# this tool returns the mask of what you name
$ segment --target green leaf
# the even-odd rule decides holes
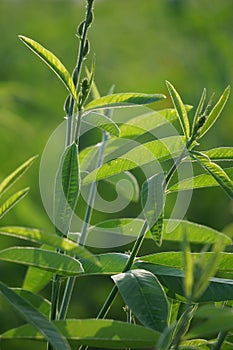
[[[177,300],[186,301],[184,286],[184,271],[172,267],[162,266],[155,263],[144,262],[140,260],[134,263],[133,268],[138,269],[143,269],[148,271],[152,273],[157,277],[161,284],[167,288],[171,292],[169,296]],[[231,300],[232,298],[232,294],[233,280],[213,277],[209,279],[209,284],[203,294],[197,297],[196,302],[207,302]]]
[[[97,109],[109,108],[126,107],[130,107],[138,105],[143,105],[155,102],[163,99],[167,97],[166,96],[161,94],[154,94],[132,93],[120,93],[118,94],[114,94],[101,97],[92,101],[85,106],[85,111]]]
[[[204,105],[206,98],[206,89],[204,88],[199,102],[198,106],[196,110],[192,124],[192,135],[194,134],[196,126],[197,126],[198,120],[201,117]]]
[[[114,243],[114,246],[122,246],[131,243],[135,240],[141,231],[144,221],[143,219],[121,218],[123,219],[106,220],[92,227],[88,231],[86,245],[102,248],[111,246],[111,243]],[[230,238],[222,233],[209,227],[191,222],[173,219],[165,219],[164,221],[163,234],[163,243],[172,250],[176,249],[180,250],[180,244],[183,240],[183,233],[186,232],[188,241],[192,244],[199,244],[203,245],[216,243],[220,237],[227,246],[233,244]],[[149,229],[144,238],[148,240],[152,238]]]
[[[48,300],[37,294],[34,294],[30,291],[19,288],[11,288],[13,291],[25,299],[29,302],[42,314],[46,317],[49,318],[50,312],[51,303]]]
[[[198,323],[190,330],[186,337],[188,339],[195,337],[210,336],[223,331],[233,330],[233,312],[231,308],[217,308],[212,305],[206,305],[199,308],[195,314],[198,319]]]
[[[0,252],[0,260],[17,263],[29,266],[32,266],[63,275],[76,275],[83,272],[80,262],[69,256],[55,252],[41,249],[40,248],[24,247],[15,247],[11,248],[8,248]]]
[[[164,195],[164,181],[165,181],[163,172],[153,176],[143,183],[141,194],[141,199],[143,211],[148,225],[153,238],[158,246],[161,246],[162,242],[163,217],[164,203],[165,202]]]
[[[37,55],[41,59],[51,68],[60,79],[68,90],[72,95],[75,100],[77,100],[77,96],[75,87],[72,79],[69,73],[66,68],[58,58],[51,52],[45,48],[37,42],[27,37],[20,35],[19,34],[19,39]]]
[[[112,320],[83,319],[81,320],[70,320],[68,319],[63,321],[55,321],[53,323],[68,340],[74,342],[76,346],[82,345],[104,349],[118,349],[127,348],[140,349],[155,346],[156,342],[159,337],[159,333],[150,329],[145,328],[141,326],[118,321]],[[1,340],[14,339],[23,340],[27,339],[44,340],[44,338],[32,327],[27,325],[6,332],[1,335]]]
[[[187,140],[190,136],[190,129],[189,122],[186,109],[179,94],[178,93],[170,82],[166,81],[167,87],[169,92],[174,106],[177,112],[177,114],[179,118],[182,129]]]
[[[233,160],[233,147],[218,147],[220,148],[216,148],[205,151],[202,151],[203,154],[207,156],[212,160],[217,161],[228,161]]]
[[[38,156],[33,156],[35,157],[32,157],[25,162],[13,172],[3,180],[0,184],[0,195],[1,195],[11,187],[16,181],[20,179],[23,174],[28,170],[33,163],[37,157]]]
[[[204,124],[201,128],[199,132],[199,138],[203,136],[211,127],[214,124],[221,113],[228,99],[230,92],[230,86],[228,86],[224,91],[220,98],[210,113],[206,120]]]
[[[21,227],[7,226],[9,227],[0,227],[0,233],[6,235],[16,237],[22,239],[29,240],[32,242],[41,243],[59,249],[68,253],[71,253],[79,258],[87,258],[92,259],[93,263],[97,262],[94,256],[86,249],[77,245],[77,244],[65,238],[60,237],[55,234],[48,233],[38,229]]]
[[[70,350],[70,347],[66,339],[62,336],[54,325],[42,314],[24,298],[16,293],[0,281],[0,291],[8,302],[21,313],[23,317],[39,331],[39,333],[43,335],[52,346],[58,350]]]
[[[140,256],[140,260],[150,263],[162,266],[171,267],[181,269],[183,269],[183,252],[176,252],[166,252],[158,253],[141,257]],[[216,273],[216,277],[233,279],[233,253],[223,253],[223,252],[219,254],[218,268]],[[205,253],[192,253],[192,256],[198,258],[202,254],[204,262],[208,261],[215,253],[211,252],[207,252]]]
[[[119,290],[122,297],[133,313],[145,327],[153,329],[157,331],[162,331],[167,326],[168,312],[168,301],[165,293],[161,285],[155,276],[151,273],[147,271],[139,269],[138,269],[112,276],[112,277]]]
[[[29,191],[29,187],[15,193],[11,196],[1,205],[0,210],[0,219],[10,210],[22,199],[26,196]]]
[[[69,230],[70,225],[79,194],[79,190],[80,176],[79,171],[78,156],[77,145],[74,143],[65,149],[65,150],[61,158],[58,171],[56,177],[55,189],[54,198],[54,223],[59,234],[66,236]]]
[[[228,195],[232,200],[233,198],[233,183],[229,177],[226,173],[220,166],[215,163],[212,162],[205,157],[200,154],[201,155],[194,158],[198,159],[200,163],[207,172],[218,182],[221,187]]]
[[[120,137],[125,138],[133,138],[140,135],[144,134],[144,133],[152,130],[165,124],[173,122],[177,119],[177,114],[175,109],[163,109],[165,110],[155,111],[151,111],[141,115],[135,117],[127,121],[127,122],[120,126]]]
[[[27,271],[26,276],[25,276],[23,284],[23,288],[34,293],[38,293],[41,290],[52,280],[53,274],[54,273],[31,266],[27,269]]]
[[[115,122],[105,115],[97,113],[91,112],[93,113],[89,113],[83,116],[82,121],[84,121],[89,124],[90,124],[95,127],[97,127],[107,132],[113,136],[119,137],[120,132],[119,128]]]
[[[184,146],[183,140],[181,137],[174,136],[163,139],[152,141],[138,146],[134,148],[117,159],[112,160],[104,164],[100,167],[96,169],[84,178],[83,185],[91,182],[100,180],[135,168],[149,163],[155,160],[159,160],[162,161],[168,159],[177,155],[183,150]]]
[[[98,265],[94,265],[91,259],[81,259],[80,261],[84,270],[84,274],[103,274],[110,275],[120,273],[124,268],[128,260],[129,256],[130,255],[119,253],[108,253],[104,254],[98,254],[95,259],[98,259]]]
[[[171,186],[168,190],[167,194],[174,192],[193,189],[197,189],[209,187],[213,187],[220,186],[219,182],[211,175],[206,174],[203,174],[195,176],[192,178],[187,178]],[[224,170],[227,175],[230,179],[232,182],[233,180],[233,168],[225,168]]]

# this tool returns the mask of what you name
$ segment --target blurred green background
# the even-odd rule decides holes
[[[91,56],[96,53],[96,81],[103,95],[114,82],[117,92],[126,91],[154,92],[167,94],[165,83],[166,78],[173,83],[182,96],[184,101],[195,106],[204,86],[210,94],[214,91],[218,97],[225,87],[233,82],[233,0],[133,0],[96,0],[95,11],[95,21],[89,33],[91,44]],[[67,95],[64,88],[51,71],[23,46],[16,36],[20,33],[38,41],[55,53],[71,71],[75,65],[78,43],[75,35],[77,24],[83,19],[85,8],[85,0],[0,0],[0,9],[1,46],[0,55],[0,138],[1,146],[0,163],[0,180],[31,156],[37,154],[41,155],[44,147],[50,135],[64,118],[63,103]],[[233,209],[232,204],[223,192],[218,189],[196,191],[186,217],[196,222],[206,224],[221,230],[232,222]],[[20,182],[18,187],[30,185],[30,194],[2,220],[2,225],[23,225],[52,230],[52,226],[44,210],[40,199],[38,179],[39,160]],[[210,132],[204,141],[203,148],[221,146],[232,146],[233,124],[233,97],[231,96],[221,118]],[[88,295],[79,297],[77,313],[83,317],[95,316],[99,304],[104,298],[100,283],[96,281],[96,290],[86,292],[89,282],[81,280],[80,284]],[[24,272],[24,268],[2,263],[1,271],[2,279],[13,286],[20,286]],[[17,314],[9,307],[1,305],[0,319],[4,321],[0,328],[5,329],[20,322]],[[14,239],[1,239],[1,246],[6,247],[15,243]],[[21,349],[19,344],[4,345],[3,349]],[[158,107],[170,107],[172,102],[168,99]],[[107,282],[106,288],[110,288],[112,284]]]

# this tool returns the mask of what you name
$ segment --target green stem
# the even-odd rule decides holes
[[[56,320],[57,318],[58,305],[60,286],[60,276],[56,274],[54,274],[53,277],[52,286],[51,301],[51,305],[50,320]],[[53,348],[50,343],[49,345],[48,343],[47,348],[48,350],[52,350]]]
[[[213,345],[211,349],[212,350],[220,350],[225,339],[228,333],[228,331],[222,331],[221,333],[220,331],[217,339],[217,342],[214,344]]]

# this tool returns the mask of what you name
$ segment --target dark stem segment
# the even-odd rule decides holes
[[[228,331],[223,331],[219,333],[217,340],[218,341],[214,344],[213,345],[211,349],[212,350],[220,350],[224,341],[225,341],[226,337],[228,333]]]

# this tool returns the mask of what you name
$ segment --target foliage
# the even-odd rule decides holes
[[[231,344],[232,320],[232,291],[233,279],[231,239],[222,233],[188,221],[166,218],[166,206],[169,201],[169,194],[199,188],[218,186],[232,199],[233,195],[232,168],[224,168],[224,161],[233,159],[232,147],[221,147],[204,151],[199,150],[201,139],[214,124],[221,113],[229,97],[230,87],[226,88],[215,104],[206,102],[206,91],[204,90],[193,117],[190,117],[190,106],[185,105],[174,86],[167,81],[167,88],[173,104],[173,108],[147,114],[142,113],[124,122],[115,120],[113,112],[117,109],[133,108],[162,100],[166,97],[160,93],[113,93],[112,87],[106,96],[100,96],[94,80],[95,70],[94,58],[90,71],[83,69],[83,64],[90,51],[90,44],[87,35],[94,18],[93,11],[94,0],[87,0],[85,18],[78,27],[79,49],[77,63],[71,75],[54,54],[32,39],[19,35],[20,40],[46,63],[64,84],[69,93],[64,105],[66,124],[66,142],[57,167],[53,193],[53,221],[55,234],[29,227],[4,226],[0,227],[1,234],[29,241],[29,247],[15,246],[0,251],[1,261],[22,264],[28,268],[22,288],[18,289],[12,288],[1,282],[0,293],[26,320],[27,324],[8,330],[1,335],[1,340],[7,343],[14,339],[47,342],[47,350],[79,348],[86,349],[90,346],[105,349],[139,349],[152,347],[161,350],[223,348]],[[67,315],[76,281],[85,276],[91,277],[96,275],[112,277],[114,286],[95,319],[68,319]],[[119,189],[123,196],[128,197],[128,185],[133,185],[133,201],[138,201],[143,216],[113,218],[91,226],[91,219],[97,191],[96,184],[106,183],[112,188],[120,180],[128,180]],[[34,161],[33,157],[20,166],[0,184],[1,197],[18,180]],[[87,148],[82,147],[81,128],[87,124],[102,134],[102,141]],[[118,292],[125,304],[126,322],[111,320],[106,318]],[[0,209],[1,218],[29,193],[27,187],[3,199]],[[88,197],[81,229],[72,233],[71,226],[76,212],[83,208],[81,188],[87,188]],[[189,163],[199,166],[200,174],[180,180],[176,176],[180,166]],[[166,135],[158,139],[159,127],[168,124],[178,123],[181,131],[179,135]],[[153,254],[139,254],[146,240],[152,242]],[[38,293],[51,281],[51,296],[49,301]],[[118,245],[124,249],[124,244],[130,244],[130,251],[126,253],[111,251]],[[144,178],[136,174],[139,169],[145,169]],[[105,248],[104,252],[95,251],[92,247]],[[174,242],[179,243],[179,251],[174,251]],[[196,243],[200,246],[198,252],[193,252]],[[61,281],[65,281],[65,288],[62,293]],[[77,286],[77,293],[83,293]]]

